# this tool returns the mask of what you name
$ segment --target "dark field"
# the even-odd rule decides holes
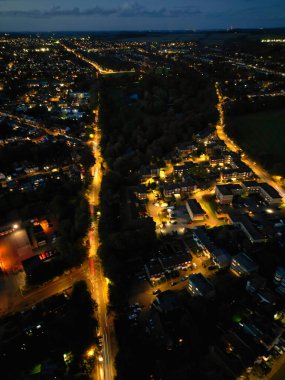
[[[267,111],[244,115],[232,118],[230,125],[226,130],[251,157],[263,165],[273,174],[285,175],[285,110],[275,110],[273,111]]]

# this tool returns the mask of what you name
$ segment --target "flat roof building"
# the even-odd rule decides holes
[[[259,184],[260,188],[260,194],[268,204],[280,204],[282,200],[282,198],[278,192],[277,190],[276,190],[271,186],[267,183],[261,183]]]
[[[189,199],[185,201],[186,207],[186,208],[192,221],[200,220],[204,220],[206,214],[205,212],[200,205],[196,200],[197,199]]]
[[[240,276],[246,276],[257,271],[258,269],[258,265],[244,253],[239,253],[233,257],[231,265],[231,270]]]
[[[231,222],[235,225],[239,226],[241,229],[245,234],[247,236],[251,243],[259,243],[266,242],[267,238],[259,232],[259,231],[254,225],[246,214],[236,214],[232,212],[229,213],[229,218]]]
[[[192,296],[200,296],[209,298],[213,298],[215,295],[215,291],[214,287],[211,282],[200,273],[196,273],[198,274],[193,274],[189,276],[188,290]]]

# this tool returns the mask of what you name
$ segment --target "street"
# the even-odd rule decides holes
[[[88,268],[85,262],[81,267],[72,269],[61,276],[43,285],[33,289],[24,295],[24,293],[15,298],[10,297],[8,304],[5,308],[0,310],[0,314],[7,314],[17,312],[22,310],[31,308],[34,305],[53,295],[62,293],[65,290],[73,286],[75,282],[85,279],[88,274]]]
[[[101,74],[104,75],[109,74],[113,74],[120,73],[118,74],[134,72],[134,70],[128,71],[118,71],[110,69],[105,69],[97,63],[96,62],[89,59],[80,54],[75,50],[68,47],[62,43],[61,42],[62,47],[67,51],[74,54],[75,56],[91,65],[92,66]]]
[[[0,112],[0,117],[6,117],[20,123],[22,123],[32,128],[34,128],[42,130],[47,134],[53,136],[57,136],[61,135],[66,136],[66,135],[67,134],[56,131],[52,131],[44,126],[45,125],[42,125],[37,122],[31,121],[22,117],[8,113],[4,112]]]
[[[104,361],[96,361],[96,364],[94,374],[94,379],[109,380],[114,379],[114,364],[112,351],[111,336],[112,324],[107,312],[108,302],[108,282],[104,275],[101,261],[97,254],[99,244],[98,221],[99,216],[96,212],[96,208],[99,204],[99,196],[102,178],[102,171],[101,169],[102,159],[99,145],[101,136],[100,132],[97,125],[98,119],[98,110],[95,111],[95,119],[94,138],[91,143],[95,160],[95,164],[92,170],[93,179],[87,196],[90,207],[90,212],[92,219],[92,225],[89,234],[89,244],[90,242],[89,258],[92,296],[98,307],[96,315],[98,319],[100,334],[103,338],[102,357]]]
[[[271,175],[263,168],[251,159],[247,155],[225,132],[224,113],[223,109],[224,99],[217,83],[216,84],[216,91],[218,99],[218,103],[217,108],[219,112],[220,119],[216,127],[219,138],[224,141],[229,150],[236,153],[240,153],[242,161],[259,177],[262,182],[266,182],[277,190],[280,195],[284,198],[285,197],[285,193],[278,185],[273,179]]]
[[[99,107],[94,111],[94,136],[90,142],[95,160],[95,164],[91,171],[93,179],[89,190],[86,195],[89,202],[92,225],[89,232],[89,242],[90,246],[89,253],[90,277],[91,281],[91,290],[94,301],[98,304],[98,309],[96,315],[99,324],[100,334],[103,338],[102,356],[102,360],[96,359],[96,363],[93,375],[93,378],[99,380],[110,380],[114,378],[115,372],[114,361],[115,355],[114,348],[116,345],[112,319],[107,312],[108,302],[108,280],[104,277],[102,264],[100,259],[97,254],[99,246],[98,219],[99,216],[96,211],[100,201],[99,197],[102,178],[102,165],[103,161],[100,150],[101,133],[98,127]],[[84,57],[75,51],[62,44],[63,48],[72,53],[77,57],[93,66],[100,74],[106,74],[115,73],[115,71],[109,70],[104,70],[96,63]]]

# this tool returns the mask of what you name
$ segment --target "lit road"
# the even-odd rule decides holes
[[[218,98],[218,103],[217,108],[219,112],[220,119],[216,127],[219,138],[224,141],[229,150],[241,154],[241,158],[244,163],[262,180],[260,181],[266,182],[276,189],[283,198],[285,197],[285,193],[283,189],[274,181],[271,175],[263,168],[255,162],[250,158],[248,156],[226,133],[225,130],[224,113],[223,109],[224,99],[220,90],[218,83],[216,83],[216,91]]]
[[[76,268],[57,278],[45,284],[36,288],[31,289],[28,293],[21,295],[19,289],[19,295],[17,298],[11,297],[8,303],[7,307],[1,309],[0,314],[6,314],[23,310],[24,309],[28,309],[47,298],[60,293],[69,288],[72,287],[75,282],[85,279],[88,274],[88,268],[87,263],[83,263],[81,267]]]
[[[89,252],[89,259],[92,297],[98,306],[97,314],[99,325],[100,334],[103,338],[103,342],[102,353],[103,361],[96,360],[95,370],[92,377],[97,380],[110,380],[114,378],[115,374],[114,360],[116,343],[112,319],[107,313],[109,301],[108,294],[108,284],[107,280],[104,276],[102,264],[100,259],[97,253],[99,246],[98,218],[97,211],[100,201],[99,197],[102,179],[102,167],[103,161],[100,150],[101,133],[98,127],[99,108],[93,111],[95,115],[94,126],[94,136],[91,141],[95,161],[95,165],[91,170],[93,178],[90,188],[87,194],[87,198],[89,202],[92,221],[92,225],[88,235],[90,247]],[[108,74],[117,73],[116,71],[108,70],[103,70],[101,66],[79,54],[79,53],[63,44],[61,44],[63,48],[72,53],[78,58],[88,63],[93,67],[101,74]]]
[[[228,58],[228,60],[227,61],[235,66],[238,66],[254,70],[261,73],[276,75],[278,76],[285,77],[285,73],[283,72],[270,69],[269,69],[265,67],[259,66],[256,64],[250,64],[234,59],[235,60]]]
[[[67,51],[74,54],[76,57],[86,62],[95,68],[99,73],[103,75],[112,74],[119,74],[135,72],[135,70],[124,70],[118,71],[110,69],[105,69],[97,63],[96,62],[89,59],[78,53],[76,50],[69,47],[61,43],[61,46],[67,50],[65,51]]]
[[[9,118],[20,123],[26,124],[28,126],[32,128],[43,130],[46,134],[54,136],[65,135],[63,136],[67,135],[58,131],[52,131],[47,128],[43,125],[36,122],[37,121],[32,121],[16,115],[11,114],[4,112],[0,112],[0,116]]]
[[[98,121],[98,110],[95,111],[94,138],[90,143],[92,144],[94,157],[96,162],[92,170],[93,179],[87,196],[89,203],[91,216],[93,221],[89,234],[89,240],[90,244],[89,257],[92,293],[92,295],[98,306],[97,315],[100,333],[103,339],[102,355],[103,361],[96,361],[95,371],[93,375],[95,379],[106,380],[110,380],[114,378],[114,362],[112,353],[114,344],[114,338],[112,332],[113,325],[107,311],[109,301],[108,298],[108,283],[106,278],[104,277],[102,264],[100,259],[97,254],[99,245],[98,222],[98,218],[99,216],[96,211],[99,204],[99,194],[101,186],[102,176],[102,159],[99,145],[101,136],[97,123]]]

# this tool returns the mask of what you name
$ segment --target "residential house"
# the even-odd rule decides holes
[[[232,257],[228,254],[226,250],[217,248],[218,249],[214,249],[211,253],[211,256],[213,260],[213,262],[220,268],[218,269],[223,269],[228,268],[231,264]]]
[[[215,289],[211,282],[200,273],[196,273],[198,274],[193,274],[189,276],[188,288],[187,288],[191,295],[194,296],[199,296],[208,298],[212,298],[215,297]]]
[[[253,180],[254,181],[250,181],[242,182],[241,186],[242,186],[245,191],[249,194],[259,193],[260,191],[259,183],[258,182]]]
[[[180,267],[187,267],[191,264],[192,260],[192,257],[190,253],[186,252],[180,252],[175,254],[159,257],[159,261],[164,269],[165,270],[177,270],[182,268]]]
[[[183,143],[185,144],[181,144],[176,147],[176,151],[179,157],[184,158],[188,156],[192,153],[195,148],[196,147],[192,144],[188,143]]]
[[[273,281],[277,286],[277,287],[276,291],[281,294],[284,295],[285,295],[285,268],[283,267],[277,267],[274,276]]]
[[[186,207],[186,208],[192,221],[200,221],[204,220],[206,216],[206,212],[205,212],[197,201],[196,199],[189,199],[185,201]]]
[[[257,272],[258,268],[258,265],[244,253],[239,253],[233,257],[231,265],[231,270],[239,276],[247,276],[251,274],[252,273]]]
[[[168,290],[158,294],[152,304],[155,309],[159,312],[163,314],[167,314],[168,313],[176,310],[179,308],[179,304],[178,300],[177,295],[174,291]]]
[[[140,169],[140,175],[142,179],[146,179],[154,177],[159,177],[160,175],[160,168],[154,165],[150,165],[148,166],[142,166]]]
[[[260,194],[269,205],[278,205],[282,202],[282,198],[278,192],[277,190],[276,190],[271,186],[267,183],[261,183],[259,184],[260,188]]]
[[[228,152],[223,152],[220,154],[216,154],[211,156],[209,160],[209,164],[212,166],[216,166],[221,165],[219,166],[228,165],[232,165],[233,163],[233,159],[232,155]]]
[[[184,165],[174,165],[173,167],[173,171],[174,175],[180,176],[184,175],[187,171],[187,167]]]
[[[181,191],[181,193],[188,195],[196,190],[197,188],[196,182],[192,179],[192,177],[188,175],[184,175],[181,179],[180,185]]]
[[[248,181],[242,183],[242,187],[245,189],[248,194],[252,194],[255,193],[260,195],[269,205],[279,205],[282,201],[282,197],[278,192],[277,190],[267,183],[259,183],[256,181]]]
[[[207,145],[205,149],[206,154],[211,155],[215,154],[218,151],[225,151],[227,149],[226,145],[223,141],[219,139],[215,139],[215,140]]]
[[[221,170],[220,175],[220,181],[224,182],[240,180],[242,181],[247,180],[253,177],[253,173],[252,170],[245,165],[242,165],[235,169],[225,169]]]
[[[177,183],[165,183],[162,188],[163,194],[166,197],[171,197],[175,195],[177,195],[181,193],[181,189],[179,184]]]
[[[144,265],[144,268],[147,276],[151,283],[156,283],[154,282],[164,277],[164,269],[162,266],[161,262],[157,259],[151,259],[149,263]]]
[[[267,241],[267,237],[262,234],[254,225],[246,214],[236,214],[232,212],[229,212],[229,220],[235,225],[240,227],[242,231],[243,231],[250,241],[252,243],[263,243]]]
[[[218,200],[220,204],[231,204],[233,200],[234,195],[237,195],[242,193],[242,188],[240,185],[236,184],[227,184],[223,185],[216,185],[215,188],[216,199]]]
[[[194,139],[199,143],[206,145],[207,145],[212,142],[216,137],[217,139],[217,132],[215,128],[216,127],[207,127],[195,135],[194,134]]]
[[[130,190],[133,191],[133,192],[138,200],[142,201],[147,200],[147,187],[144,185],[137,185],[139,186],[134,186],[130,187]]]

